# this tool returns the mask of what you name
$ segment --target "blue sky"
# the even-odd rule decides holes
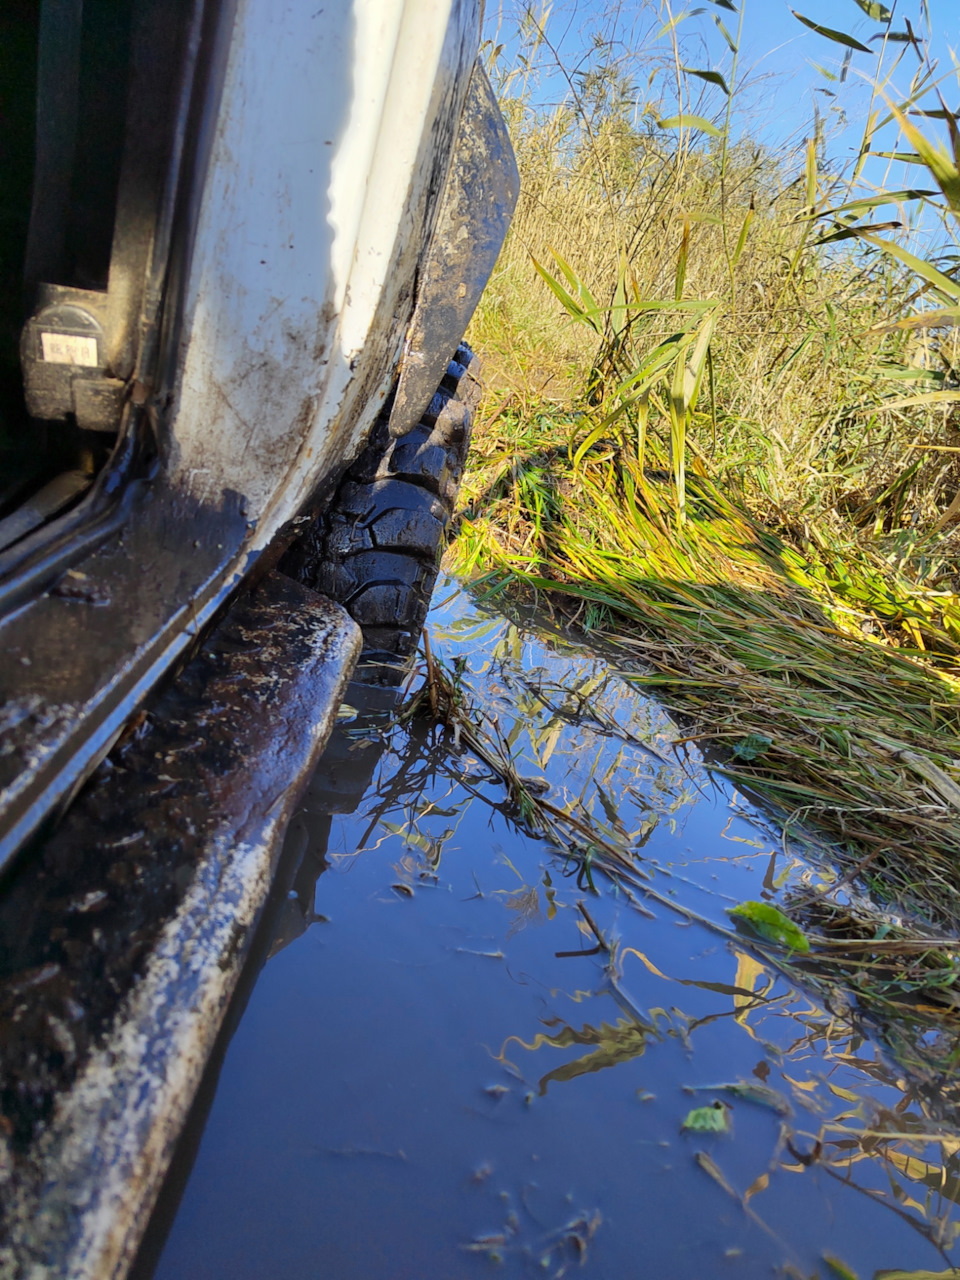
[[[840,162],[859,146],[876,58],[854,51],[845,84],[828,81],[812,63],[839,74],[845,49],[802,25],[791,13],[792,7],[816,23],[846,32],[865,44],[883,28],[868,18],[854,0],[745,0],[739,75],[748,74],[751,85],[739,100],[742,127],[771,145],[798,141],[810,133],[816,103],[831,132],[830,152]],[[591,30],[604,13],[617,10],[622,33],[634,32],[632,39],[649,49],[667,5],[653,0],[554,0],[548,30],[568,67],[575,61]],[[731,53],[713,20],[717,15],[735,36],[740,15],[707,0],[671,0],[672,14],[691,13],[677,28],[685,40],[686,65],[729,73]],[[932,31],[931,50],[945,71],[951,64],[951,47],[960,47],[960,0],[928,0]],[[487,0],[487,30],[491,36],[502,14],[501,39],[510,36],[525,0]],[[904,15],[924,34],[927,26],[920,23],[921,0],[897,0],[894,27],[902,29]],[[563,80],[544,71],[539,91],[546,100],[564,94]],[[897,89],[905,92],[917,60],[910,53],[893,81]],[[723,100],[720,89],[710,89],[705,113],[719,109]],[[948,106],[957,106],[958,89],[956,79],[943,86]],[[834,99],[817,89],[830,89],[838,95]],[[661,37],[659,47],[667,49],[667,41]],[[507,53],[515,46],[509,39]]]

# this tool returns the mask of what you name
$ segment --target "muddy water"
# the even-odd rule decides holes
[[[595,895],[558,850],[520,831],[500,786],[477,760],[430,728],[392,728],[383,714],[349,708],[288,839],[283,883],[271,910],[258,973],[170,1179],[138,1272],[164,1280],[330,1280],[515,1276],[653,1277],[930,1275],[955,1266],[960,1133],[942,1100],[921,1093],[842,1012],[828,1013],[743,947],[657,902],[630,896],[598,878]],[[498,722],[525,775],[542,779],[555,805],[580,802],[600,830],[632,842],[661,895],[729,927],[728,907],[829,875],[788,850],[746,801],[687,749],[670,746],[682,733],[653,702],[595,653],[486,612],[450,583],[441,586],[430,624],[434,645]]]

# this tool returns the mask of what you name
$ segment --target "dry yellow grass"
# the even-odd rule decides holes
[[[626,260],[639,297],[649,300],[692,299],[716,301],[719,315],[711,347],[715,395],[704,394],[690,434],[722,485],[743,497],[759,517],[809,540],[813,520],[843,544],[866,522],[871,552],[902,561],[903,539],[877,547],[872,536],[879,512],[869,506],[915,462],[921,464],[900,493],[898,517],[884,511],[879,536],[907,528],[923,534],[936,525],[960,486],[959,455],[941,451],[940,446],[960,447],[952,405],[886,410],[883,402],[955,385],[959,358],[954,331],[878,330],[907,316],[917,299],[916,277],[904,266],[860,239],[824,250],[815,243],[832,225],[806,216],[840,204],[847,193],[844,177],[829,172],[822,133],[812,137],[807,150],[776,155],[742,135],[735,115],[724,139],[658,127],[657,120],[677,112],[674,62],[653,44],[609,67],[602,51],[615,43],[607,30],[597,60],[571,84],[561,106],[539,107],[527,82],[502,73],[503,101],[521,170],[521,196],[510,238],[472,326],[472,339],[485,358],[489,408],[509,407],[524,418],[544,410],[579,411],[602,344],[591,331],[573,323],[532,267],[534,259],[555,271],[558,252],[604,308],[612,304],[621,263]],[[634,335],[651,347],[667,331],[671,317],[642,321]],[[528,44],[549,61],[549,51],[528,26]],[[948,559],[960,543],[953,537],[942,549]],[[644,87],[646,100],[637,109],[636,86]]]
[[[610,41],[597,41],[597,59],[575,78],[561,106],[539,108],[523,80],[502,76],[501,87],[520,166],[522,193],[515,224],[470,334],[487,367],[487,416],[476,432],[454,562],[500,587],[546,591],[567,616],[613,637],[651,671],[650,681],[667,704],[696,721],[700,738],[735,754],[735,773],[792,819],[808,822],[837,842],[838,853],[945,922],[960,923],[955,829],[960,786],[960,580],[957,574],[960,456],[955,265],[912,257],[903,241],[884,233],[879,204],[839,210],[852,193],[843,175],[831,175],[818,133],[796,155],[774,155],[738,132],[732,110],[722,129],[666,128],[670,87],[679,59],[640,48],[630,66],[606,64]],[[960,202],[960,130],[948,121],[950,151],[932,152],[905,115],[899,125],[940,196],[924,203],[953,237]],[[626,87],[643,81],[649,101],[638,115]],[[548,48],[548,36],[528,23],[527,50]],[[938,324],[916,324],[916,312],[940,308]]]

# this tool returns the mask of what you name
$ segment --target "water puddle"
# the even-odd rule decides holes
[[[595,878],[597,894],[562,852],[520,830],[503,787],[471,752],[420,721],[396,728],[375,712],[346,716],[288,837],[284,893],[274,905],[265,962],[227,1047],[202,1134],[172,1176],[140,1272],[160,1280],[451,1277],[801,1276],[848,1277],[956,1275],[960,1136],[950,1091],[912,1082],[851,1017],[843,1001],[826,1010],[750,949],[709,926],[732,927],[728,909],[828,875],[783,846],[755,809],[688,750],[671,746],[685,732],[599,655],[486,612],[449,582],[440,586],[430,625],[434,646],[496,722],[522,773],[559,808],[577,800],[598,831],[638,849],[659,899]]]

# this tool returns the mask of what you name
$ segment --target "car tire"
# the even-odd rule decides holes
[[[386,413],[379,419],[364,451],[348,470],[330,503],[284,560],[283,569],[309,587],[342,604],[363,630],[362,662],[371,679],[392,683],[391,674],[403,669],[409,656],[415,652],[429,605],[464,468],[480,392],[478,361],[466,344],[461,344],[419,424],[400,438],[389,438]]]

